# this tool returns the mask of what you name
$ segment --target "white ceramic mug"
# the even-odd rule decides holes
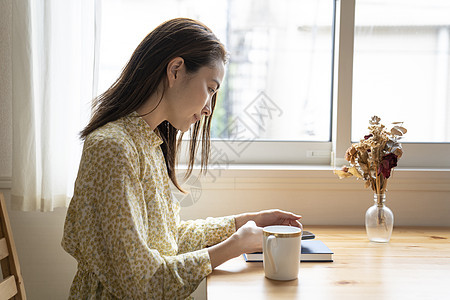
[[[278,225],[268,226],[263,228],[263,261],[265,276],[268,278],[276,280],[295,280],[298,276],[300,261],[301,241],[302,229],[297,227]]]

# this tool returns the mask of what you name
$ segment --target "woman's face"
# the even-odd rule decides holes
[[[168,105],[168,111],[167,120],[176,128],[183,132],[189,130],[190,126],[200,119],[202,115],[211,115],[211,101],[213,96],[219,88],[224,76],[224,63],[219,60],[214,63],[212,67],[208,66],[200,68],[196,73],[190,74],[186,72],[184,62],[181,58],[173,65],[168,66],[169,86],[164,95]]]

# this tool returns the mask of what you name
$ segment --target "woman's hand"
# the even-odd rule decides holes
[[[232,235],[227,240],[208,248],[211,264],[213,269],[224,262],[230,259],[238,256],[244,253],[248,253],[262,251],[262,241],[263,237],[262,228],[257,226],[254,221],[249,221],[243,225]]]
[[[209,248],[208,249],[212,268],[214,268],[226,261],[243,253],[249,253],[262,251],[263,233],[263,227],[273,225],[288,225],[302,228],[301,224],[298,220],[302,217],[292,213],[275,209],[273,210],[267,210],[256,213],[246,213],[235,216],[235,220],[236,232],[226,240]]]
[[[248,253],[262,251],[263,231],[261,227],[258,227],[254,221],[249,221],[239,228],[234,234],[239,241],[239,243],[242,247],[241,252],[244,253]]]
[[[266,210],[256,213],[247,213],[238,215],[235,217],[236,231],[247,222],[251,220],[255,222],[257,226],[262,227],[273,225],[288,225],[303,228],[299,220],[301,216],[290,212],[286,212],[278,209],[273,209],[271,210]]]
[[[299,220],[301,216],[290,212],[286,212],[281,210],[276,209],[274,210],[267,210],[259,212],[254,218],[254,220],[257,226],[262,227],[273,225],[284,225],[293,226],[297,227],[302,228],[302,226]]]

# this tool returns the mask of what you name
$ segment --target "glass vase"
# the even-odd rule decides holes
[[[384,194],[374,194],[374,205],[369,208],[366,212],[365,219],[365,223],[367,235],[369,240],[373,242],[386,243],[390,240],[393,228],[394,218],[392,211],[385,205],[386,195]]]

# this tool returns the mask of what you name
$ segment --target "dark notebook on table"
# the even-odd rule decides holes
[[[301,262],[332,262],[333,258],[332,257],[333,253],[323,242],[319,240],[312,239],[310,240],[301,240]],[[256,252],[254,253],[243,254],[245,261],[250,262],[263,262],[263,252]]]

